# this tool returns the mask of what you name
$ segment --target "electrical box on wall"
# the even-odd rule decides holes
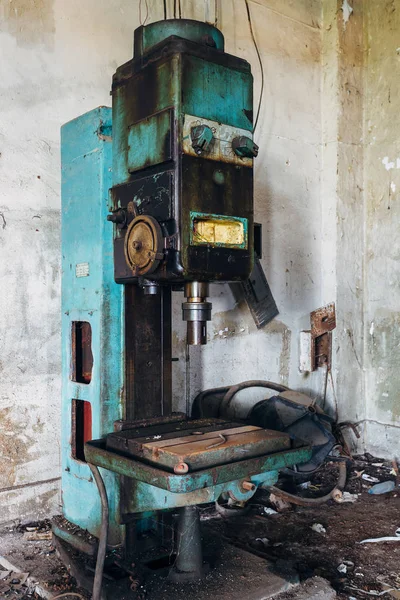
[[[336,321],[335,304],[331,303],[310,313],[310,320],[311,330],[304,330],[300,332],[300,363],[299,367],[301,372],[309,372],[317,370],[320,366],[326,366],[329,370],[331,366],[332,336],[332,332],[336,326]]]

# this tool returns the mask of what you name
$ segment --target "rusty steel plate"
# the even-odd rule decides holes
[[[320,336],[335,329],[336,327],[336,321],[335,304],[331,303],[314,311],[310,313],[311,330],[313,337]]]
[[[180,431],[176,426],[168,431],[162,431],[156,432],[153,426],[150,431],[127,430],[117,433],[110,434],[107,438],[107,448],[117,450],[127,455],[178,473],[190,472],[274,452],[290,449],[291,445],[290,438],[286,433],[271,431],[253,426],[215,420],[215,423],[205,425],[204,421],[193,421],[185,424]]]

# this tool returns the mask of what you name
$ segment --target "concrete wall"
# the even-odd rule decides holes
[[[396,39],[400,9],[398,0],[353,0],[351,12],[346,2],[326,0],[250,0],[250,7],[265,74],[265,86],[256,140],[261,149],[256,164],[256,219],[263,223],[263,265],[281,314],[265,330],[257,331],[249,312],[226,285],[212,285],[213,321],[209,325],[209,344],[203,349],[191,348],[189,399],[193,399],[199,390],[252,378],[271,379],[306,391],[319,400],[323,396],[324,370],[307,376],[299,372],[299,331],[309,327],[309,312],[330,301],[337,302],[338,326],[334,339],[334,367],[328,384],[327,405],[332,411],[336,397],[340,418],[361,421],[360,446],[390,455],[389,444],[396,444],[400,409],[397,387],[396,352],[399,342],[396,224],[397,194],[400,185],[396,133],[399,96],[393,74],[400,59]],[[62,123],[100,104],[109,104],[110,81],[115,68],[132,56],[132,30],[139,25],[139,1],[115,0],[0,0],[0,248],[0,284],[0,522],[44,516],[58,510],[60,381],[60,268],[59,129]],[[260,94],[260,69],[249,31],[244,0],[221,0],[218,23],[226,37],[226,50],[248,59],[254,68],[256,104]],[[174,369],[175,408],[183,409],[186,401],[184,328],[180,316],[181,296],[176,295],[174,306]],[[214,20],[214,3],[182,0],[185,17]],[[162,19],[162,2],[148,0],[148,21]],[[142,1],[142,21],[146,15],[146,3]]]
[[[399,232],[400,208],[400,126],[398,117],[400,110],[400,82],[398,74],[400,62],[400,47],[398,35],[400,28],[400,1],[367,0],[366,4],[365,53],[365,84],[364,88],[365,108],[364,137],[365,146],[364,155],[365,233],[365,367],[367,406],[366,413],[366,444],[370,451],[391,456],[400,456],[400,371],[399,367],[400,337],[400,280],[399,275],[400,257]]]
[[[0,300],[1,319],[0,440],[0,521],[45,514],[58,509],[60,378],[60,345],[59,128],[62,123],[100,104],[108,104],[111,78],[116,66],[132,57],[132,30],[139,25],[139,2],[96,0],[13,0],[0,2],[0,42],[1,138],[0,178],[2,197],[0,204],[1,283],[3,289]],[[256,139],[261,148],[256,168],[256,217],[264,226],[264,266],[281,313],[264,331],[257,331],[246,306],[236,302],[228,286],[213,286],[214,317],[210,329],[210,342],[202,355],[192,350],[190,393],[192,398],[200,389],[256,377],[275,380],[321,394],[322,374],[306,377],[298,373],[298,331],[309,324],[308,313],[322,303],[321,220],[320,193],[321,155],[321,12],[319,0],[288,1],[251,0],[250,6],[265,73],[265,89]],[[220,3],[219,24],[226,37],[227,50],[245,58],[253,64],[256,102],[260,92],[260,71],[242,0],[224,0]],[[174,365],[175,405],[183,409],[185,401],[184,329],[180,321],[180,296],[175,303],[174,354],[182,360]],[[214,20],[214,3],[182,1],[184,17]],[[162,18],[162,2],[148,2],[150,21]],[[146,15],[146,3],[142,1],[142,21]]]
[[[392,457],[400,455],[400,403],[398,366],[400,331],[399,305],[397,221],[400,161],[397,116],[400,106],[399,85],[397,72],[400,56],[397,38],[400,21],[400,2],[396,0],[340,0],[336,2],[326,0],[323,4],[323,115],[324,136],[321,200],[322,209],[335,210],[336,226],[332,222],[326,233],[332,242],[334,274],[327,279],[335,281],[338,325],[335,337],[336,369],[336,384],[340,418],[359,423],[360,439],[357,446],[380,456]]]
[[[0,0],[0,253],[0,522],[17,518],[42,517],[59,508],[58,481],[59,476],[60,382],[60,189],[59,131],[61,124],[101,104],[109,104],[110,79],[116,67],[132,56],[132,29],[138,25],[138,3],[119,0]]]

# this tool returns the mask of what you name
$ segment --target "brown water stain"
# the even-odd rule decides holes
[[[54,46],[55,23],[54,14],[54,0],[8,0],[0,3],[0,30],[8,33],[14,36],[19,46],[26,47],[41,43],[50,49]]]
[[[375,383],[377,394],[376,402],[383,411],[390,411],[393,421],[397,422],[400,417],[400,397],[399,393],[400,385],[400,373],[398,365],[398,358],[400,343],[400,313],[381,309],[375,314],[373,332],[368,338],[369,347],[370,363],[373,367],[375,375]]]
[[[0,488],[10,487],[16,483],[16,468],[19,464],[30,462],[37,455],[31,452],[31,448],[35,443],[35,439],[27,433],[27,416],[20,412],[15,415],[13,407],[0,408]]]

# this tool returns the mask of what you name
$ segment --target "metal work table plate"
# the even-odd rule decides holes
[[[201,470],[183,475],[177,475],[165,470],[128,457],[106,448],[106,443],[104,439],[85,442],[85,457],[88,462],[111,471],[175,493],[186,493],[202,488],[251,477],[251,476],[268,471],[274,471],[300,463],[307,462],[311,457],[311,448],[307,446],[243,460],[228,464]]]
[[[114,450],[132,458],[142,460],[158,467],[172,471],[179,464],[185,463],[191,472],[252,457],[290,449],[291,441],[288,434],[275,431],[271,431],[255,426],[216,420],[212,423],[205,424],[203,420],[195,420],[180,424],[171,424],[169,429],[155,433],[154,427],[146,427],[141,430],[124,431],[107,435],[107,449]]]

